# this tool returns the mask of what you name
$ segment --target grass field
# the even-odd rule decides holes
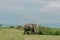
[[[17,29],[9,28],[0,28],[0,40],[24,40],[23,31]]]
[[[25,35],[24,39],[25,37],[25,40],[60,40],[60,36],[56,36],[48,35]]]
[[[55,36],[49,35],[23,35],[23,30],[19,30],[14,28],[0,28],[0,40],[60,40],[60,36],[56,36],[55,34]]]

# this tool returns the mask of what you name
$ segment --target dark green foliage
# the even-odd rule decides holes
[[[41,26],[39,26],[39,34],[42,35],[40,34],[45,35],[50,35],[51,29],[47,27]]]
[[[23,26],[19,25],[15,27],[18,29],[22,29],[22,27]]]
[[[0,29],[2,26],[2,24],[0,24]]]
[[[9,26],[9,28],[16,28],[13,26]]]
[[[39,35],[60,35],[60,31],[56,28],[50,28],[43,26],[39,25],[38,31],[39,29]]]
[[[57,32],[56,30],[55,35],[60,35],[60,32],[58,30]]]

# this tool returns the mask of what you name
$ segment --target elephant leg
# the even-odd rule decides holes
[[[30,29],[29,29],[25,32],[28,34],[32,34],[32,30]]]
[[[33,34],[33,31],[31,27],[30,32],[30,34]]]
[[[32,28],[32,32],[35,32],[34,28],[33,30]]]
[[[25,30],[24,33],[25,34],[30,34],[30,31],[29,30]]]
[[[27,34],[27,30],[24,30],[24,34]]]
[[[36,34],[36,30],[32,29],[32,34]]]

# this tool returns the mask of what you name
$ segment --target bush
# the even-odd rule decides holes
[[[60,35],[60,32],[58,30],[57,32],[56,30],[55,35]]]
[[[39,34],[42,35],[50,35],[51,31],[52,31],[51,28],[50,28],[43,26],[39,26]]]
[[[9,28],[16,28],[13,26],[9,26]]]
[[[19,25],[15,27],[18,29],[22,29],[22,27],[23,26]]]
[[[60,31],[57,31],[55,27],[55,29],[53,28],[51,28],[43,26],[40,25],[38,29],[39,29],[39,35],[60,35]]]

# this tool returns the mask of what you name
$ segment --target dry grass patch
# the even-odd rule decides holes
[[[27,40],[60,40],[60,36],[56,36],[48,35],[25,35],[24,39]]]

